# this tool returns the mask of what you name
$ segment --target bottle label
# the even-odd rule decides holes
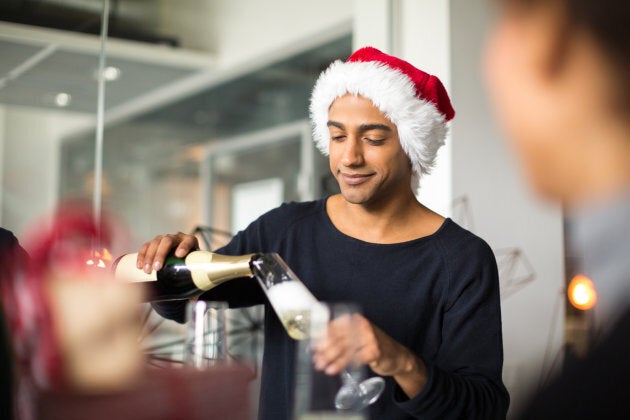
[[[140,282],[157,281],[156,271],[152,271],[149,275],[142,270],[137,268],[136,264],[137,258],[137,253],[123,255],[116,264],[115,273],[116,278],[131,282]]]

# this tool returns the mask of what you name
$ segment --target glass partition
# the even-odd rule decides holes
[[[209,211],[214,204],[201,171],[208,148],[220,154],[224,144],[228,150],[238,136],[248,135],[288,124],[299,122],[307,125],[309,95],[318,73],[331,61],[350,54],[351,38],[346,36],[235,78],[209,87],[128,120],[106,126],[103,156],[103,205],[110,208],[131,227],[138,244],[160,233],[175,231],[191,231],[196,225],[211,223]],[[66,138],[61,147],[60,197],[88,197],[89,193],[86,189],[93,171],[94,140],[92,132]],[[275,156],[267,163],[274,164],[283,162],[287,178],[296,177],[304,164],[318,169],[317,177],[326,177],[327,160],[313,149],[309,163],[300,161],[301,152],[270,143],[254,146],[264,149],[263,155]],[[248,173],[249,179],[266,178],[270,167],[260,160],[257,164],[239,162],[240,168]],[[320,196],[329,191],[325,180],[321,179],[313,184],[308,195],[300,196],[297,192],[284,196],[286,200]],[[220,170],[216,162],[209,162],[210,170],[218,174]],[[299,133],[310,132],[308,126]],[[248,151],[242,149],[240,156]],[[223,223],[222,228],[230,228]]]

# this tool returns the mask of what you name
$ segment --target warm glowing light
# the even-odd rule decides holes
[[[95,266],[99,268],[107,268],[107,262],[111,262],[114,258],[107,248],[104,248],[100,251],[93,251],[92,254],[93,258],[90,258],[86,261],[86,265],[91,266]]]
[[[101,257],[104,261],[111,261],[113,260],[113,256],[112,255],[107,248],[103,248],[102,252]]]
[[[570,281],[568,289],[568,297],[571,304],[576,308],[582,310],[588,310],[595,306],[597,299],[597,294],[593,283],[589,278],[582,274],[578,274]]]

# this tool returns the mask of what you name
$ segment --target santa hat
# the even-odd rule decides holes
[[[403,60],[384,53],[372,47],[365,47],[356,51],[344,62],[338,60],[332,63],[319,77],[314,87],[311,97],[310,112],[316,146],[323,154],[328,155],[330,136],[327,125],[329,108],[335,99],[343,96],[348,93],[361,96],[371,100],[397,128],[402,148],[410,159],[414,175],[419,179],[421,175],[429,173],[433,165],[438,150],[443,144],[448,131],[448,122],[454,117],[455,113],[445,88],[437,77],[426,73]]]

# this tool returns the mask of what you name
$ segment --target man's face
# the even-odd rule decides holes
[[[355,204],[378,204],[382,199],[387,199],[398,193],[409,193],[411,186],[411,165],[401,146],[396,126],[369,100],[363,97],[348,94],[335,100],[330,107],[328,125],[330,133],[330,167],[339,184],[342,195],[349,202]]]

